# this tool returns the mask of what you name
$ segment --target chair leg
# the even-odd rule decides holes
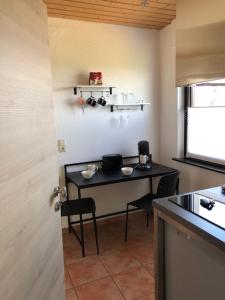
[[[129,209],[128,211],[129,205],[128,203],[127,205],[126,216],[125,231],[125,242],[127,242],[128,228],[128,217]]]
[[[71,219],[69,215],[68,218],[68,230],[70,234],[71,232],[71,225],[70,222],[71,224]]]
[[[99,254],[98,238],[97,224],[96,221],[95,213],[93,212],[92,214],[93,218],[94,230],[95,234],[96,246],[97,250],[97,254]]]
[[[177,179],[176,188],[176,194],[179,195],[179,178]]]
[[[82,214],[80,214],[80,226],[81,240],[82,254],[83,257],[85,257],[85,253],[84,242],[84,236],[83,225]]]
[[[147,228],[149,228],[149,210],[146,210],[146,214],[147,222]]]

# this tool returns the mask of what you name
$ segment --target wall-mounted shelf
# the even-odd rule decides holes
[[[143,110],[145,105],[150,105],[150,103],[146,102],[148,103],[140,103],[124,104],[109,104],[111,112],[112,112],[116,109],[117,110],[135,110],[139,108],[140,108],[142,112]]]
[[[78,90],[81,92],[89,92],[93,93],[94,92],[99,93],[103,92],[101,93],[109,92],[110,95],[112,95],[112,89],[116,87],[109,86],[99,85],[78,85],[80,86],[75,86],[74,89],[74,94],[77,95]]]

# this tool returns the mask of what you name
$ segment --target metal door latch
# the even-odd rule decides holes
[[[65,187],[55,187],[53,193],[53,198],[55,198],[59,196],[60,196],[61,199],[58,201],[55,203],[55,212],[58,212],[59,211],[61,207],[63,202],[60,200],[63,199],[65,199],[67,196],[67,192]]]
[[[60,195],[63,199],[64,198],[67,196],[66,188],[65,187],[61,187],[57,186],[59,187],[55,187],[53,193],[53,195],[55,198]]]
[[[62,203],[62,201],[57,201],[55,204],[55,212],[57,212],[61,209]]]

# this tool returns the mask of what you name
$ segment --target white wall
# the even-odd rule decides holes
[[[188,1],[184,0],[178,0],[176,4],[177,8],[177,12],[176,27],[178,29],[190,28],[199,26],[221,22],[224,22],[225,0],[197,0],[199,1],[193,0]]]
[[[154,30],[140,29],[114,25],[92,23],[79,21],[49,18],[49,28],[54,90],[54,102],[58,139],[65,139],[67,152],[59,154],[59,166],[69,163],[99,159],[103,154],[118,153],[125,155],[137,155],[137,142],[142,139],[150,140],[150,146],[154,160],[158,160],[158,152],[159,133],[158,129],[159,83],[159,32]],[[82,110],[73,104],[75,99],[72,87],[78,84],[87,84],[89,71],[102,71],[104,84],[116,86],[114,93],[118,95],[122,92],[135,94],[138,99],[151,102],[151,106],[146,106],[143,111],[110,112],[108,108],[95,108],[89,107],[83,115]],[[90,195],[95,198],[97,206],[97,213],[105,213],[125,209],[125,204],[148,191],[148,182],[139,182],[122,184],[86,190],[84,195]],[[123,116],[127,124],[120,124],[119,120]]]
[[[179,169],[181,173],[181,191],[186,192],[195,190],[219,185],[225,182],[225,175],[176,162],[171,160],[174,157],[182,156],[183,137],[182,102],[179,96],[178,98],[175,86],[175,75],[176,55],[175,40],[176,24],[175,21],[160,32],[160,89],[161,93],[160,98],[160,141],[159,143],[160,157],[159,161],[164,164]]]

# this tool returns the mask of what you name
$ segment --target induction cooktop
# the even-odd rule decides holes
[[[202,195],[199,193],[190,193],[192,194],[183,195],[169,198],[168,200],[174,204],[175,204],[196,215],[222,228],[223,229],[225,229],[225,203],[220,202],[213,198]]]

